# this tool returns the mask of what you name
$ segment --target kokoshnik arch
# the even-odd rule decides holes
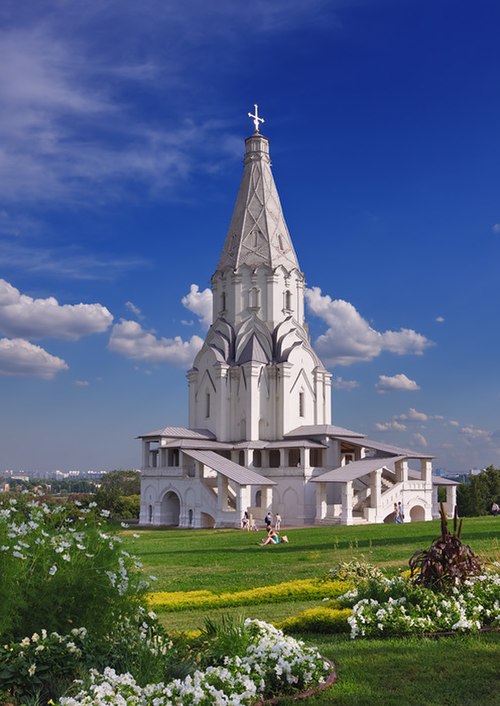
[[[191,527],[238,527],[245,510],[261,523],[267,512],[280,513],[287,525],[378,523],[394,519],[394,503],[403,502],[406,520],[428,520],[438,516],[438,486],[447,486],[447,511],[454,511],[456,483],[432,476],[432,457],[367,439],[363,434],[332,425],[331,414],[332,376],[313,350],[304,320],[304,276],[300,269],[271,170],[269,140],[261,134],[257,104],[251,117],[256,131],[246,139],[243,176],[227,235],[211,284],[213,295],[213,323],[187,377],[189,386],[189,428],[167,427],[142,435],[143,453],[140,524]]]

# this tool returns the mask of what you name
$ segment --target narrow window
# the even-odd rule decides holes
[[[207,392],[206,394],[205,403],[206,403],[205,410],[205,416],[206,418],[210,417],[210,393]]]
[[[292,307],[292,295],[290,291],[291,290],[286,290],[285,295],[285,310],[290,311]]]
[[[221,311],[224,312],[226,311],[227,304],[226,297],[226,292],[222,292],[221,299]]]
[[[249,291],[249,302],[250,308],[255,309],[259,308],[259,289],[256,287],[252,287]]]
[[[304,396],[304,392],[299,392],[299,414],[300,418],[305,416],[304,409],[304,401],[305,403]]]

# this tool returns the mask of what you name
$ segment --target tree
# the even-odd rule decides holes
[[[457,489],[457,504],[460,515],[465,516],[479,516],[489,514],[493,502],[500,503],[500,470],[491,465],[476,475],[471,475],[467,481],[459,485]]]
[[[123,498],[140,495],[140,472],[133,470],[115,470],[103,475],[101,479],[101,483],[95,494],[95,500],[100,508],[111,511],[112,516],[121,517],[121,513],[124,507]],[[135,503],[125,503],[129,512]],[[128,513],[126,517],[131,517]]]

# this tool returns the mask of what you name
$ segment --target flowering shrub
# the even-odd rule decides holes
[[[69,635],[62,636],[55,632],[48,634],[46,630],[42,629],[40,634],[35,633],[30,637],[25,637],[19,642],[0,646],[0,678],[3,690],[8,690],[14,695],[36,695],[44,692],[47,697],[55,695],[60,682],[67,682],[76,677],[82,668],[82,657],[86,647],[87,633],[85,628],[74,628]],[[55,691],[49,692],[46,687],[49,682]]]
[[[131,671],[141,680],[162,677],[168,641],[154,614],[147,613],[144,596],[149,584],[138,570],[139,566],[129,554],[120,547],[121,540],[105,528],[106,511],[98,513],[93,502],[86,508],[77,503],[69,506],[38,503],[21,498],[9,500],[0,507],[0,643],[0,688],[21,700],[33,693],[42,699],[58,693],[81,672],[90,667],[101,668],[108,666]]]
[[[324,682],[331,667],[316,651],[289,637],[262,621],[245,620],[245,625],[251,639],[244,655],[225,658],[223,665],[210,667],[203,671],[198,670],[183,680],[176,679],[168,683],[150,684],[141,688],[130,674],[119,674],[107,667],[101,675],[93,669],[88,682],[85,686],[80,682],[77,686],[83,687],[72,697],[63,697],[59,701],[60,706],[100,706],[104,704],[117,703],[139,706],[175,706],[197,704],[201,706],[222,705],[253,704],[259,698],[264,698],[278,694],[290,694]]]
[[[351,638],[387,635],[397,635],[420,634],[448,631],[474,631],[486,626],[500,627],[500,575],[495,570],[466,580],[462,586],[453,588],[447,593],[438,593],[426,587],[416,586],[401,578],[385,579],[378,583],[371,582],[345,594],[339,598],[339,602],[352,607],[352,614],[348,621],[351,626]]]
[[[271,587],[266,586],[230,593],[215,594],[210,591],[203,590],[188,592],[157,592],[149,593],[147,597],[149,605],[164,612],[190,609],[226,607],[278,602],[284,600],[303,600],[318,598],[333,597],[341,595],[353,583],[337,580],[302,579],[278,584]]]
[[[18,640],[44,629],[48,632],[68,633],[74,627],[85,626],[92,637],[98,639],[106,637],[128,616],[132,617],[143,600],[148,584],[135,568],[133,559],[120,546],[121,539],[105,529],[102,517],[98,516],[92,504],[87,508],[57,506],[49,507],[46,503],[23,502],[12,499],[0,509],[0,640]]]

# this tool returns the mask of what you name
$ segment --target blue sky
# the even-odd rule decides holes
[[[256,101],[266,122],[261,131],[270,138],[274,174],[297,255],[308,282],[308,321],[318,352],[334,373],[333,422],[376,438],[436,455],[436,466],[452,471],[500,463],[500,329],[498,279],[500,248],[500,5],[492,0],[218,0],[212,4],[199,0],[90,0],[82,4],[63,0],[2,1],[0,17],[0,469],[105,469],[137,467],[140,461],[138,434],[169,424],[187,424],[186,371],[205,334],[210,281],[222,247],[242,173],[243,139],[253,131],[247,115]]]

